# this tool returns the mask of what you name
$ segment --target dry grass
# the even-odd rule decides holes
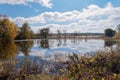
[[[27,59],[21,60],[14,59],[10,59],[6,61],[1,61],[0,70],[0,80],[120,80],[120,52],[112,53],[113,52],[109,53],[103,52],[98,52],[98,53],[94,55],[87,57],[89,56],[83,56],[79,57],[78,55],[74,54],[71,56],[69,56],[69,60],[68,61],[63,63],[55,64],[54,69],[56,66],[56,71],[57,69],[59,73],[53,74],[49,74],[49,72],[54,68],[49,67],[48,70],[45,71],[44,66],[44,62],[38,64],[36,59],[32,61],[31,61]],[[60,67],[60,65],[64,65],[66,67]]]

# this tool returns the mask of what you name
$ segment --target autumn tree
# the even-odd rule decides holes
[[[16,38],[17,32],[17,28],[15,24],[11,21],[8,19],[2,19],[4,20],[0,20],[0,38],[6,40],[14,40],[15,36]]]
[[[18,39],[31,39],[33,36],[33,32],[30,28],[29,24],[26,22],[21,26],[23,27],[19,28],[19,33],[17,37],[15,38]]]

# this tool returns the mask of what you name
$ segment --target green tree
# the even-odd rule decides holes
[[[17,32],[17,28],[15,24],[8,19],[2,19],[4,20],[0,20],[0,38],[6,40],[14,40],[15,36],[16,38]]]
[[[49,28],[44,28],[40,30],[40,34],[41,38],[48,38],[49,32]]]
[[[115,35],[116,31],[113,30],[109,28],[105,30],[105,37],[113,37]]]
[[[18,37],[17,35],[16,39],[31,39],[32,38],[34,33],[33,32],[30,28],[28,23],[26,21],[18,31],[19,31]]]

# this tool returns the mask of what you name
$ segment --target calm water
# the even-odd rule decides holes
[[[74,53],[76,53],[80,55],[89,54],[95,54],[97,51],[102,50],[109,51],[110,48],[115,48],[116,50],[118,42],[114,41],[109,41],[90,39],[91,40],[79,39],[72,40],[74,39],[60,40],[51,39],[47,40],[29,40],[21,41],[9,42],[3,42],[5,41],[0,42],[0,62],[5,62],[17,61],[15,68],[19,70],[22,66],[26,66],[26,60],[29,65],[29,61],[31,61],[31,63],[32,67],[34,64],[35,66],[38,65],[39,67],[37,71],[40,73],[42,68],[42,72],[46,73],[44,74],[56,75],[60,75],[61,71],[60,72],[60,68],[65,69],[66,67],[67,66],[63,63],[68,59],[68,56]],[[120,48],[120,43],[119,45],[119,50]],[[31,71],[30,69],[29,73]],[[49,68],[49,73],[48,71]]]
[[[87,54],[94,54],[98,51],[100,50],[104,50],[106,47],[107,46],[105,45],[109,46],[113,45],[115,43],[111,44],[109,43],[109,41],[107,45],[106,43],[108,42],[103,41],[105,40],[94,40],[96,39],[87,40],[83,39],[83,40],[76,39],[76,40],[69,39],[65,40],[64,39],[60,40],[51,39],[47,40],[34,40],[30,42],[26,41],[22,42],[17,42],[20,43],[24,43],[23,46],[23,47],[24,48],[20,49],[18,56],[17,54],[17,57],[21,57],[25,55],[31,57],[36,57],[34,56],[41,57],[43,59],[50,60],[54,60],[56,58],[60,60],[65,60],[67,56],[73,53],[76,53],[80,55]],[[29,49],[25,51],[25,47],[24,46],[27,46],[28,48]]]
[[[74,53],[76,53],[80,55],[87,54],[94,54],[98,51],[100,50],[104,50],[110,46],[115,45],[116,43],[115,41],[111,42],[112,41],[107,41],[95,39],[86,40],[84,39],[68,39],[64,40],[66,39],[58,40],[54,39],[44,40],[36,40],[38,39],[34,40],[18,41],[17,41],[9,43],[10,42],[6,43],[3,43],[3,41],[0,45],[0,58],[1,58],[17,57],[18,58],[27,57],[31,58],[31,59],[35,57],[40,57],[41,59],[48,60],[56,60],[54,59],[61,60],[66,60],[66,57],[71,54]]]

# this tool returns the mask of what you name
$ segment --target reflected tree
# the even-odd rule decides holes
[[[49,48],[49,40],[48,39],[44,39],[40,41],[40,47],[45,48]]]
[[[33,41],[21,41],[23,42],[18,42],[16,43],[18,47],[19,51],[20,51],[26,56],[28,56],[29,52],[30,52],[33,45],[34,45]]]
[[[109,47],[109,48],[113,54],[115,52],[120,52],[120,42],[118,41],[105,41],[105,47]],[[116,47],[113,47],[114,44]]]
[[[67,39],[64,39],[64,41],[63,46],[67,46]]]
[[[61,45],[61,41],[62,35],[60,30],[57,30],[57,34],[58,44],[57,46],[59,47]]]
[[[106,47],[110,47],[116,44],[117,42],[118,41],[114,41],[106,40],[104,46]]]
[[[17,48],[16,44],[12,41],[6,42],[7,41],[2,41],[1,39],[0,44],[0,59],[10,58],[15,56],[17,53]]]
[[[60,38],[58,41],[57,47],[58,45],[58,47],[61,46],[61,42],[62,42]]]

